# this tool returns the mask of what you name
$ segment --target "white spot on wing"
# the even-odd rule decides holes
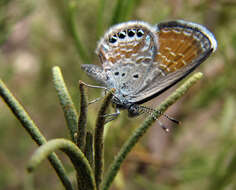
[[[146,38],[144,47],[140,50],[143,52],[144,52],[148,50],[150,46],[151,40],[149,35],[147,35]]]

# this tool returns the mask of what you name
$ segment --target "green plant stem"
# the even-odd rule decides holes
[[[117,156],[113,162],[112,163],[107,173],[107,175],[102,185],[102,190],[108,190],[110,186],[118,172],[120,168],[122,163],[127,156],[128,154],[135,145],[157,119],[173,104],[181,97],[186,93],[188,89],[196,83],[203,75],[202,73],[196,73],[192,76],[186,81],[177,89],[164,101],[161,104],[152,115],[151,115],[145,120],[141,126],[136,129],[135,130],[130,137],[125,143],[119,152]]]
[[[121,21],[121,15],[122,11],[121,10],[123,6],[122,6],[123,4],[123,0],[117,0],[116,3],[113,13],[111,21],[111,25],[110,23],[111,26],[115,24],[116,24]]]
[[[67,126],[69,130],[71,138],[73,141],[74,142],[76,141],[75,136],[76,132],[77,134],[78,120],[78,115],[73,102],[70,95],[68,91],[62,75],[61,71],[59,67],[55,66],[52,70],[53,77],[53,81],[55,89],[56,89],[59,100],[62,107],[67,124]]]
[[[103,26],[104,22],[103,24],[104,18],[103,16],[105,5],[106,0],[99,0],[98,8],[97,23],[97,27],[96,36],[98,40],[101,36],[103,32]]]
[[[45,144],[38,148],[34,154],[33,155],[29,163],[28,167],[28,171],[32,171],[49,155],[53,152],[59,149],[68,155],[75,168],[76,169],[79,181],[79,189],[84,190],[96,190],[95,180],[94,177],[92,169],[89,164],[88,160],[85,157],[82,151],[78,148],[76,144],[75,144],[69,140],[63,139],[55,139],[49,141]]]
[[[97,117],[95,130],[94,141],[94,148],[95,154],[94,159],[95,163],[94,168],[95,177],[97,189],[99,190],[100,185],[102,181],[103,169],[104,162],[103,158],[104,150],[104,142],[103,135],[105,122],[106,118],[104,117],[108,108],[110,102],[112,97],[112,92],[113,94],[114,90],[111,90],[105,97],[102,105],[98,113],[98,117]]]
[[[87,114],[87,100],[85,94],[83,82],[79,81],[80,99],[80,112],[79,116],[78,127],[76,141],[77,146],[79,147],[82,152],[84,152],[84,149],[86,137],[86,132]],[[84,190],[80,188],[80,176],[77,174],[78,189],[81,190],[79,189]]]
[[[77,28],[77,24],[76,19],[77,21],[76,15],[77,9],[77,5],[76,1],[67,1],[69,0],[65,1],[68,3],[68,18],[70,30],[75,44],[75,46],[79,55],[83,62],[87,64],[91,63],[90,59],[87,52],[85,50],[81,42],[79,37],[79,33]]]
[[[112,17],[111,21],[111,25],[118,24],[116,23],[123,22],[129,20],[129,19],[133,12],[134,8],[138,6],[140,4],[140,0],[117,0],[114,8]]]
[[[139,3],[140,5],[140,0],[126,0],[124,3],[123,8],[122,21],[128,21],[132,15],[136,7],[138,7]]]
[[[84,88],[84,84],[80,82],[79,81],[80,97],[80,112],[78,125],[77,138],[77,144],[80,149],[84,152],[84,149],[86,137],[86,132],[87,114],[87,100],[85,94]]]
[[[86,135],[86,139],[85,152],[84,150],[85,154],[85,155],[88,160],[90,164],[91,168],[94,168],[94,160],[93,155],[94,157],[93,153],[94,149],[93,144],[93,136],[92,132],[88,131]]]
[[[234,131],[233,133],[235,125],[234,126],[236,110],[236,104],[235,97],[231,96],[227,96],[225,99],[224,106],[222,110],[221,121],[221,141],[224,142],[220,148],[219,146],[219,153],[216,157],[216,159],[212,166],[212,170],[209,176],[209,185],[208,189],[218,189],[216,190],[226,189],[229,184],[233,181],[234,181],[236,174],[236,155],[235,144]]]
[[[34,122],[30,117],[23,107],[15,98],[2,81],[0,79],[0,95],[16,117],[20,122],[24,128],[29,134],[34,141],[39,145],[45,144],[47,142],[43,135],[41,133],[38,128]],[[66,190],[73,190],[73,187],[60,160],[59,159],[55,153],[51,153],[48,157],[49,160],[54,169],[55,169],[57,174],[61,180]]]

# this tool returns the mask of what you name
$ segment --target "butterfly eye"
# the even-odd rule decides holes
[[[138,37],[142,37],[144,35],[144,31],[142,29],[138,29],[137,31],[137,35]]]
[[[110,43],[115,43],[117,40],[117,36],[115,35],[113,35],[109,40]]]
[[[133,29],[128,29],[127,33],[128,31],[128,36],[131,37],[133,37],[135,34],[135,30]]]
[[[120,39],[124,39],[126,37],[126,33],[127,32],[123,31],[118,33],[118,36]]]

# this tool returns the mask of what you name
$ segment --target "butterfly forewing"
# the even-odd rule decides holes
[[[159,49],[158,49],[153,61],[152,72],[146,82],[142,83],[144,84],[139,92],[130,97],[130,101],[136,103],[143,103],[153,98],[172,86],[192,71],[208,57],[212,52],[216,50],[216,41],[213,35],[204,27],[200,25],[193,23],[182,21],[175,21],[171,22],[168,22],[157,25],[156,35],[158,36]]]
[[[188,24],[182,21],[176,22],[178,21],[172,21],[174,22],[162,23],[158,25],[158,31],[157,35],[159,36],[159,41],[160,47],[155,58],[156,62],[160,63],[160,68],[166,73],[170,73],[189,65],[199,56],[205,52],[212,48],[212,42],[209,36],[205,33],[206,29],[201,26],[194,24],[195,25]]]

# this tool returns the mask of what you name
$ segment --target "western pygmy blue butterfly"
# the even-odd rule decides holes
[[[119,114],[119,108],[127,109],[130,116],[136,116],[143,112],[143,107],[139,105],[157,96],[181,80],[194,70],[198,66],[213,52],[217,49],[217,42],[213,34],[203,26],[195,23],[180,20],[175,21],[165,22],[152,26],[147,23],[140,21],[131,21],[119,24],[112,27],[105,34],[98,44],[96,52],[100,59],[102,66],[87,64],[82,65],[82,69],[90,76],[103,85],[101,88],[110,89],[114,88],[115,90],[112,101],[117,109],[115,116]]]

